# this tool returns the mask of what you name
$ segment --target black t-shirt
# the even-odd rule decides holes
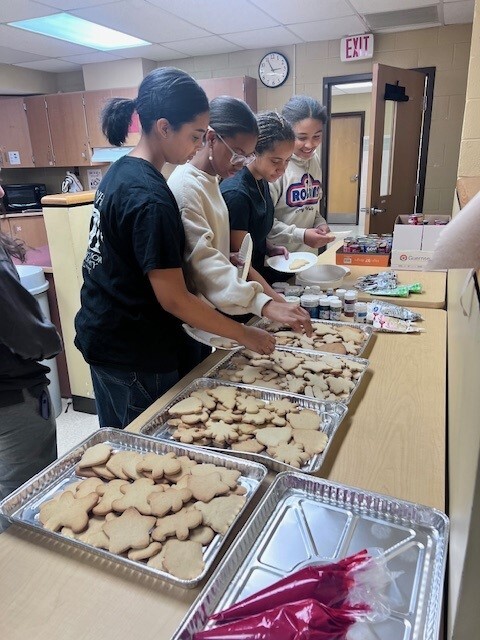
[[[75,343],[89,364],[147,372],[167,372],[177,369],[177,350],[182,334],[180,321],[162,308],[155,296],[147,275],[153,269],[181,268],[185,239],[179,210],[174,197],[161,173],[151,163],[139,158],[125,156],[113,164],[99,186],[95,198],[87,252],[83,265],[84,282],[81,293],[81,308],[75,319],[76,336]]]
[[[240,171],[220,184],[220,188],[229,210],[230,226],[231,230],[242,230],[250,232],[253,242],[252,266],[261,273],[263,272],[266,253],[266,238],[272,227],[274,218],[274,206],[269,192],[268,183],[264,180],[257,181],[246,166]]]

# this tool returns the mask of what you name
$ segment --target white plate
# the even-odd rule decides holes
[[[181,325],[186,333],[195,340],[213,348],[227,350],[233,350],[243,347],[234,341],[209,332],[194,328],[185,323]]]
[[[352,230],[339,231],[331,230],[330,233],[334,235],[336,239],[343,238],[351,236],[355,236],[358,234]]]
[[[238,267],[239,276],[244,282],[247,278],[248,273],[250,269],[253,250],[253,241],[249,232],[244,236],[238,255],[239,259],[242,261],[243,265]]]
[[[266,262],[270,267],[278,271],[292,274],[299,273],[308,269],[317,263],[318,255],[308,252],[294,252],[289,254],[289,258],[285,260],[284,256],[273,256],[268,258]],[[306,260],[308,263],[296,269],[290,269],[290,265],[296,260]]]

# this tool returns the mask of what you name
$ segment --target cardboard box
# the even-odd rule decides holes
[[[350,266],[383,267],[389,266],[390,260],[390,254],[343,253],[342,251],[343,247],[336,251],[336,264]]]
[[[423,225],[414,225],[408,224],[409,215],[400,215],[396,217],[393,234],[393,244],[392,249],[399,251],[412,250],[421,250],[422,246]]]
[[[433,251],[413,250],[408,250],[402,251],[396,250],[392,250],[391,259],[391,269],[408,270],[423,270],[428,269],[428,263],[433,255]]]
[[[447,215],[425,215],[424,218],[430,224],[414,225],[408,224],[409,215],[401,215],[396,218],[393,235],[393,244],[392,251],[404,251],[408,252],[415,251],[433,251],[439,236],[445,227],[444,225],[434,225],[435,220],[441,220],[449,223],[451,218]]]

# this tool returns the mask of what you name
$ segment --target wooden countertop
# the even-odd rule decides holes
[[[383,297],[381,298],[398,305],[411,307],[444,309],[446,305],[446,283],[447,275],[445,271],[402,271],[395,268],[400,284],[409,284],[421,282],[423,291],[419,294],[412,294],[407,298]],[[345,277],[342,283],[342,288],[352,288],[359,277],[383,271],[389,271],[391,267],[369,267],[349,266],[351,273]],[[335,264],[335,253],[344,240],[334,242],[324,253],[319,255],[318,264]],[[359,291],[358,300],[370,302],[374,296]]]
[[[331,446],[321,474],[333,480],[444,509],[446,468],[445,447],[446,361],[446,311],[424,309],[426,333],[416,335],[376,334],[364,356],[370,359],[370,367],[350,404],[350,411]],[[0,536],[0,637],[5,640],[24,640],[27,636],[39,640],[116,640],[120,637],[147,640],[169,640],[200,589],[184,591],[164,585],[161,581],[146,577],[15,525]],[[180,389],[220,359],[216,352],[129,426],[128,431],[136,431]]]

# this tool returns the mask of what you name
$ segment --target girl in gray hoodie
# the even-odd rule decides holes
[[[275,217],[273,226],[268,238],[271,243],[285,246],[289,252],[302,251],[317,253],[319,248],[323,247],[334,239],[327,224],[320,211],[320,203],[323,196],[321,162],[316,152],[322,141],[323,129],[327,119],[327,111],[313,98],[301,95],[295,95],[287,102],[282,111],[283,116],[293,128],[296,140],[293,155],[283,176],[270,185],[270,191],[275,208]]]

